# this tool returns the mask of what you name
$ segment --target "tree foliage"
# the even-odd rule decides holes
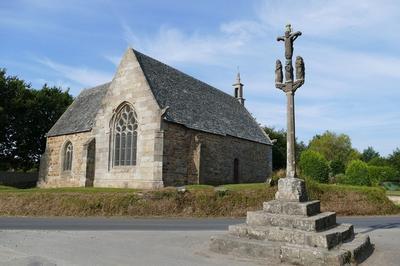
[[[390,164],[387,158],[381,157],[375,157],[371,159],[368,163],[368,165],[377,166],[389,166]]]
[[[329,162],[330,170],[330,171],[332,174],[334,176],[338,174],[344,174],[345,172],[345,164],[340,160],[334,160]]]
[[[272,150],[273,162],[273,170],[285,169],[286,167],[286,159],[287,149],[286,144],[287,140],[286,136],[286,132],[283,128],[278,130],[272,127],[264,127],[264,131],[268,134],[271,140],[276,140],[276,141],[273,146]],[[299,161],[301,153],[306,149],[306,145],[302,141],[298,143],[296,139],[296,161]]]
[[[328,162],[322,155],[317,152],[310,150],[305,150],[301,155],[299,164],[302,176],[309,177],[319,182],[323,183],[327,183],[329,180],[329,166]]]
[[[277,170],[286,168],[286,133],[283,129],[277,130],[276,129],[272,127],[273,128],[264,127],[264,131],[268,134],[271,140],[275,140],[277,141],[273,144],[272,151],[272,160],[273,170]]]
[[[398,171],[392,167],[388,166],[380,166],[368,165],[368,171],[370,180],[372,185],[379,185],[383,182],[388,181],[400,181],[400,179]]]
[[[364,149],[361,155],[361,158],[363,161],[368,163],[370,161],[375,158],[380,158],[380,156],[379,152],[375,151],[373,147],[369,146],[368,148]]]
[[[352,147],[351,140],[349,136],[344,134],[337,134],[330,131],[326,131],[321,135],[317,135],[313,137],[309,144],[308,149],[315,151],[319,153],[324,156],[326,160],[331,161],[339,161],[345,165],[347,165],[351,160],[358,159],[359,153]]]
[[[388,156],[388,161],[392,167],[394,167],[399,173],[400,171],[400,148],[396,148],[393,152],[393,153]]]
[[[364,162],[360,160],[352,160],[348,165],[346,169],[345,178],[341,179],[343,183],[353,185],[370,186],[371,182],[368,169],[368,165]]]
[[[15,76],[7,76],[5,69],[0,69],[0,163],[0,169],[5,170],[13,169],[18,170],[26,170],[37,167],[41,155],[44,151],[45,147],[45,135],[51,127],[71,103],[73,99],[68,91],[63,92],[61,88],[44,85],[41,90],[32,89],[29,84]]]

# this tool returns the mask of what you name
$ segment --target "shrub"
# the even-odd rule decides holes
[[[344,184],[359,185],[366,186],[370,186],[371,182],[369,176],[368,165],[364,162],[360,160],[353,160],[348,164],[345,175],[347,177],[342,180]]]
[[[399,173],[394,168],[387,166],[377,166],[369,165],[368,168],[369,177],[373,185],[378,185],[383,182],[386,181],[399,181]]]
[[[338,174],[333,177],[333,182],[331,183],[339,183],[344,184],[347,182],[345,181],[346,177],[345,174],[341,173]]]
[[[301,155],[299,164],[302,175],[308,177],[312,178],[312,179],[322,183],[327,183],[329,180],[329,167],[328,162],[320,153],[309,150],[305,150]]]
[[[334,160],[329,163],[331,164],[329,164],[332,175],[335,176],[339,174],[343,174],[345,171],[345,166],[343,162],[339,160]]]
[[[388,163],[387,159],[380,157],[374,157],[376,158],[372,158],[368,163],[368,165],[381,166],[387,166],[389,165],[389,161]]]

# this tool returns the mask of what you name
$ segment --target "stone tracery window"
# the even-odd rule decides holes
[[[114,126],[114,151],[113,166],[123,166],[136,165],[137,134],[137,130],[138,126],[137,122],[136,115],[132,107],[128,105],[123,106],[117,115]]]
[[[69,140],[65,145],[64,151],[63,162],[63,171],[70,171],[72,167],[73,149],[72,143]]]

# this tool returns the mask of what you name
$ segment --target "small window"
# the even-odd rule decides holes
[[[72,143],[71,142],[67,142],[64,149],[63,167],[63,171],[70,171],[72,167],[73,149]]]

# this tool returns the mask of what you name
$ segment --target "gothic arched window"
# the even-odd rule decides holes
[[[117,115],[115,120],[114,129],[114,148],[113,165],[116,166],[136,165],[137,134],[137,130],[138,126],[136,118],[136,114],[131,106],[125,104],[121,109]]]
[[[72,143],[69,141],[65,144],[64,148],[63,161],[63,170],[66,171],[70,171],[72,167],[73,149]]]

